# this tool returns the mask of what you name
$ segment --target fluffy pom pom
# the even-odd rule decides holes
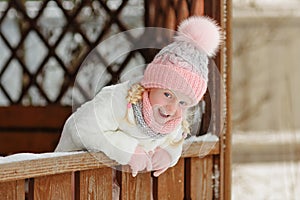
[[[178,41],[183,41],[190,42],[194,43],[197,47],[206,52],[206,53],[209,57],[214,56],[219,47],[220,44],[222,39],[220,27],[216,24],[216,22],[209,18],[207,17],[195,16],[189,18],[185,20],[179,25],[178,30],[178,36],[174,39]]]

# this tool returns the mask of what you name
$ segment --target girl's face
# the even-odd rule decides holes
[[[149,92],[149,100],[153,110],[154,120],[158,123],[163,125],[164,124],[169,121],[173,119],[182,117],[183,113],[185,112],[187,108],[191,106],[191,101],[189,98],[182,94],[178,92],[171,91],[167,89],[152,88]]]

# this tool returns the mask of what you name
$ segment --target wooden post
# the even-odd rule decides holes
[[[232,149],[231,116],[231,79],[232,75],[231,71],[232,63],[232,28],[232,0],[226,0],[226,25],[225,23],[226,31],[226,108],[227,112],[226,113],[226,131],[225,136],[226,138],[225,143],[226,151],[224,157],[224,192],[225,193],[224,198],[226,200],[230,200],[232,199],[231,195],[232,175]]]

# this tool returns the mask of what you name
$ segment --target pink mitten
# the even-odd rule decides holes
[[[129,164],[132,170],[132,176],[134,177],[137,175],[138,171],[141,171],[145,169],[148,171],[152,170],[151,159],[150,155],[147,154],[142,147],[138,146],[137,146],[134,153],[131,158],[128,164]]]
[[[152,166],[155,171],[153,175],[156,177],[157,177],[168,169],[170,165],[171,161],[171,157],[169,153],[165,150],[159,147],[157,147],[154,152],[154,153],[152,157]]]

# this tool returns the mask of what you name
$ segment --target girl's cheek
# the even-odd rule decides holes
[[[183,112],[184,111],[180,108],[178,108],[176,113],[176,117],[181,117]]]
[[[169,104],[170,103],[169,100],[164,98],[163,100],[162,98],[160,102],[162,103],[160,104],[164,106]]]

